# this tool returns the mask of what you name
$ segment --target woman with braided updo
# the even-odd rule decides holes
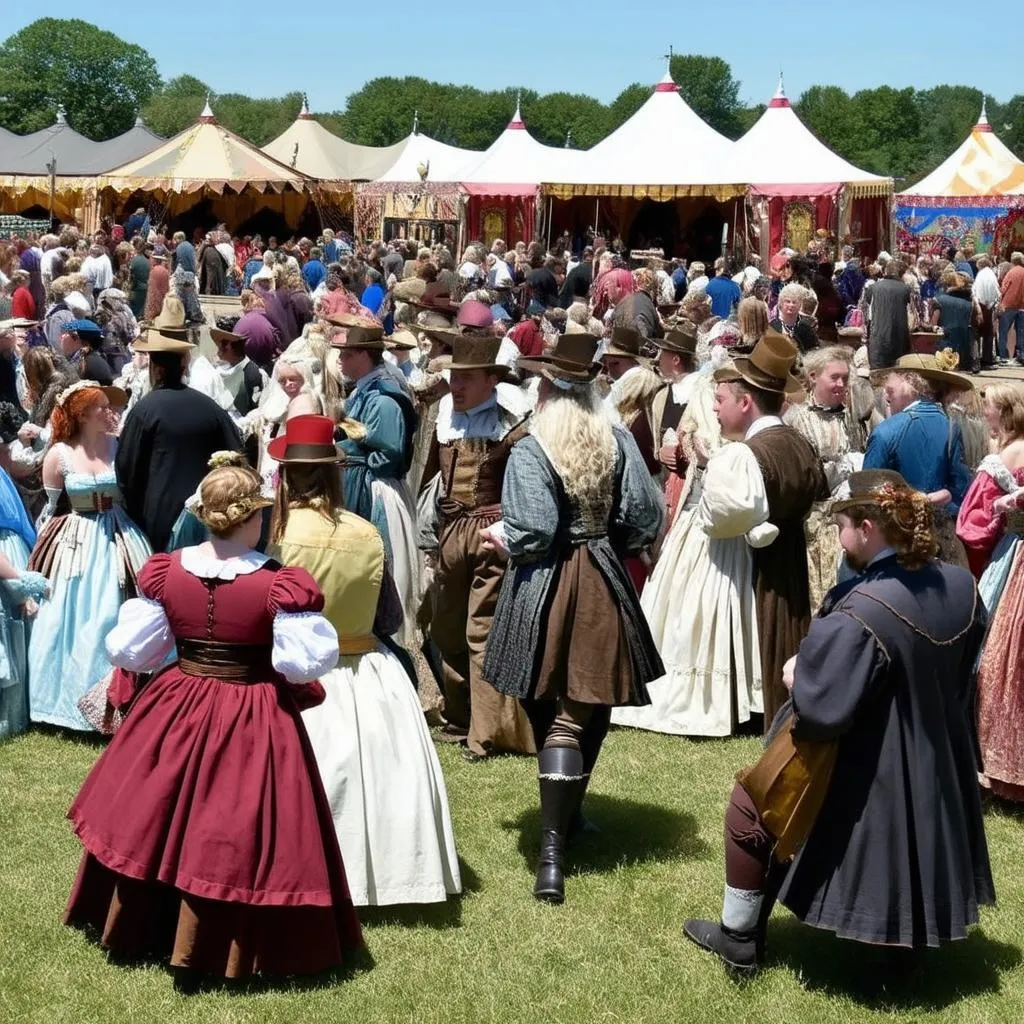
[[[122,669],[110,699],[125,715],[109,746],[84,783],[68,814],[85,850],[65,916],[66,924],[98,928],[104,945],[122,958],[157,953],[177,969],[177,983],[191,986],[197,973],[236,978],[255,973],[282,975],[313,973],[337,966],[362,941],[326,799],[299,710],[324,700],[318,679],[338,662],[338,634],[321,613],[325,598],[304,569],[285,567],[255,550],[265,506],[260,479],[238,453],[218,453],[201,485],[196,513],[210,532],[209,541],[169,554],[154,554],[139,575],[139,599],[127,602],[105,642],[111,660]],[[176,659],[140,688],[132,674],[160,670],[176,652]]]
[[[42,462],[42,478],[47,502],[39,521],[40,531],[28,566],[50,579],[50,597],[42,602],[29,644],[30,719],[80,731],[97,727],[81,710],[79,703],[94,686],[101,696],[113,668],[102,642],[115,623],[122,603],[135,593],[136,576],[152,551],[144,535],[123,509],[115,470],[117,411],[125,406],[126,394],[118,388],[100,386],[94,381],[81,381],[60,392],[50,418],[50,447]]]

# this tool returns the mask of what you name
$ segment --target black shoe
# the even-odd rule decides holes
[[[542,749],[538,755],[538,773],[541,808],[541,845],[534,890],[536,899],[556,904],[564,903],[564,859],[566,840],[572,818],[579,808],[581,788],[585,785],[582,769],[582,756],[578,748],[555,747]]]
[[[689,919],[684,924],[683,929],[686,936],[700,947],[717,955],[730,970],[745,975],[752,974],[758,970],[760,965],[757,950],[757,938],[755,933],[737,933],[727,930],[720,923],[697,919]]]

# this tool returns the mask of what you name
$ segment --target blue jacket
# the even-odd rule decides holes
[[[926,493],[947,488],[953,499],[946,511],[955,516],[972,478],[964,460],[963,443],[959,425],[949,419],[939,405],[931,399],[921,399],[906,409],[892,416],[873,430],[869,437],[863,465],[863,469],[890,469],[899,472],[911,487]]]

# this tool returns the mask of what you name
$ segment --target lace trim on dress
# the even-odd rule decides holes
[[[978,467],[978,471],[987,473],[999,486],[1005,493],[1011,493],[1019,488],[1011,473],[998,455],[990,454],[984,458]]]
[[[202,553],[199,547],[188,547],[181,550],[180,555],[182,568],[197,578],[209,580],[214,579],[229,582],[241,575],[247,575],[260,569],[271,557],[256,551],[251,551],[243,555],[221,560]]]

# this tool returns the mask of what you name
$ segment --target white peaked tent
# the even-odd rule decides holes
[[[1003,251],[1006,247],[1017,248],[1024,246],[1024,164],[997,136],[989,123],[984,102],[981,116],[968,137],[952,155],[924,179],[897,196],[894,211],[900,246],[905,250],[940,254],[969,241],[978,250]]]
[[[461,247],[463,218],[466,195],[459,182],[463,173],[481,158],[481,152],[463,149],[442,143],[419,132],[417,116],[411,134],[398,144],[399,152],[392,164],[374,180],[357,186],[355,202],[355,224],[357,234],[388,238],[399,236],[426,242],[444,241],[452,249]]]
[[[761,117],[733,147],[729,163],[731,175],[749,186],[750,205],[755,214],[753,223],[760,228],[749,241],[759,239],[762,260],[786,245],[802,252],[820,228],[843,239],[853,237],[872,256],[886,244],[893,179],[862,171],[829,149],[802,123],[787,98],[781,74],[777,90]]]
[[[504,131],[459,180],[468,196],[466,220],[470,237],[482,240],[488,245],[499,237],[509,242],[532,241],[534,236],[536,201],[541,182],[555,180],[574,180],[576,164],[581,155],[579,151],[543,145],[527,131],[518,102],[515,113]]]
[[[731,154],[734,143],[713,129],[694,112],[683,99],[670,74],[667,70],[645,103],[623,124],[591,149],[577,154],[571,180],[558,182],[547,178],[545,192],[560,198],[579,196],[624,196],[664,200],[689,196],[710,195],[719,198],[730,198],[742,191],[729,176]]]
[[[373,180],[393,165],[401,153],[406,141],[385,147],[362,146],[349,142],[330,132],[313,117],[304,97],[302,108],[295,122],[278,137],[263,147],[263,151],[278,161],[314,178],[322,180],[359,181]]]

